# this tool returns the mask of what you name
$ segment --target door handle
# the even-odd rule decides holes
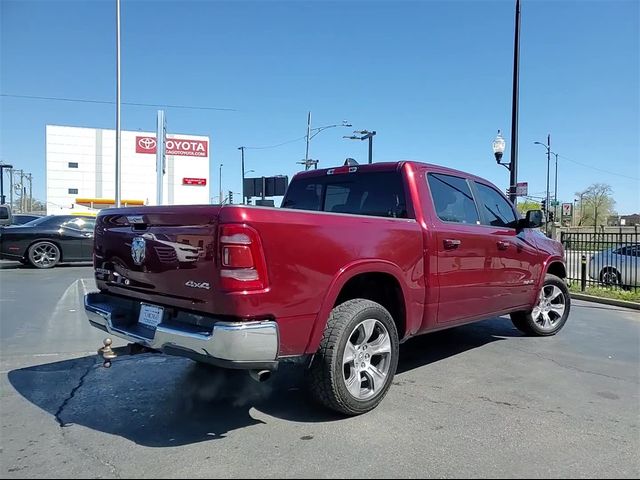
[[[498,249],[501,250],[507,250],[509,246],[509,242],[503,241],[498,241],[497,244]]]
[[[456,249],[461,245],[461,241],[456,239],[444,239],[444,242],[443,240],[445,250],[451,250]]]

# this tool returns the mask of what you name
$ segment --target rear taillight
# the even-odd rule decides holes
[[[229,224],[220,226],[219,237],[219,250],[220,286],[222,290],[231,291],[263,290],[268,287],[266,264],[259,235],[255,229],[243,224]]]

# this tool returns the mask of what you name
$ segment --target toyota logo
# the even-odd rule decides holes
[[[153,150],[156,146],[156,140],[152,138],[147,137],[143,137],[138,139],[138,146],[143,149],[146,150]]]

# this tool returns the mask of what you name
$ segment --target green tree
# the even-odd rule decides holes
[[[516,206],[519,213],[523,215],[524,216],[528,210],[537,210],[541,209],[541,204],[538,202],[530,200],[525,200],[521,202],[518,202]]]
[[[602,183],[595,183],[582,192],[577,192],[576,195],[581,201],[578,206],[579,210],[579,218],[578,225],[583,226],[606,225],[607,219],[610,215],[615,214],[615,201],[613,197],[613,190],[610,185]]]

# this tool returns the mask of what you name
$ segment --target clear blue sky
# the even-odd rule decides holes
[[[311,110],[315,127],[347,120],[357,129],[375,129],[374,160],[412,159],[447,165],[478,174],[505,188],[508,184],[508,170],[496,165],[490,147],[498,127],[510,138],[514,1],[288,1],[199,1],[187,2],[122,0],[122,102],[226,107],[236,111],[166,109],[170,132],[210,135],[211,141],[211,196],[217,195],[219,163],[223,163],[223,189],[240,192],[239,146],[268,146],[305,136],[307,110]],[[552,149],[565,157],[559,161],[559,200],[572,201],[574,193],[597,181],[612,185],[619,213],[640,212],[640,1],[552,1],[522,0],[519,181],[529,181],[529,192],[542,197],[546,182],[546,149],[532,143],[552,134]],[[115,128],[115,106],[12,98],[5,95],[27,95],[115,101],[115,1],[21,1],[1,0],[0,159],[34,173],[36,196],[45,198],[44,132],[46,123]],[[246,151],[246,167],[259,175],[294,174],[304,154],[304,139],[278,148]],[[326,166],[340,164],[347,156],[366,162],[366,143],[341,139],[353,130],[336,128],[321,132],[311,143],[311,156]],[[154,130],[156,107],[122,106],[123,129]]]

